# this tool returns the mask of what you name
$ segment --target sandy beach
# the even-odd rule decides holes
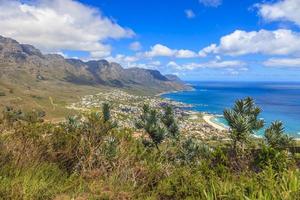
[[[204,121],[213,127],[217,129],[223,131],[228,129],[223,126],[215,122],[213,122],[214,115],[206,114],[203,116]]]

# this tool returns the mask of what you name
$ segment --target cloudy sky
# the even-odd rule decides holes
[[[300,0],[162,0],[96,0],[0,0],[0,35],[13,38],[22,43],[28,43],[34,45],[46,53],[58,53],[68,57],[80,58],[84,60],[99,59],[107,59],[121,64],[125,67],[140,67],[160,70],[163,73],[171,73],[179,75],[183,80],[215,80],[244,81],[300,81]]]

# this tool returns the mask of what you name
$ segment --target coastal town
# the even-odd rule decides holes
[[[136,117],[141,115],[143,105],[146,104],[162,112],[162,108],[169,105],[174,108],[175,115],[182,133],[187,136],[192,136],[202,140],[219,139],[227,139],[227,129],[221,125],[213,121],[214,116],[206,113],[197,112],[192,110],[192,105],[187,104],[160,97],[159,95],[155,96],[142,96],[129,93],[118,89],[103,92],[93,95],[89,95],[82,97],[80,101],[67,106],[67,108],[83,112],[95,111],[99,110],[104,103],[109,103],[111,106],[111,115],[118,122],[118,126],[122,128],[134,128]]]

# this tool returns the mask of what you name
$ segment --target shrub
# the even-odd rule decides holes
[[[288,157],[287,152],[283,151],[279,151],[271,147],[264,146],[259,153],[256,159],[256,164],[260,169],[264,169],[267,167],[271,167],[277,172],[281,172],[285,170],[288,166],[289,162],[289,158]]]
[[[23,114],[21,110],[15,110],[14,108],[10,107],[6,106],[2,113],[2,118],[1,120],[4,125],[8,126],[12,126],[14,122],[16,122],[21,119],[22,115]]]
[[[225,174],[227,173],[229,165],[229,163],[227,155],[221,148],[217,148],[213,151],[212,156],[211,165],[214,169],[215,172],[220,175]]]
[[[285,134],[285,129],[282,122],[278,121],[275,121],[274,123],[273,121],[269,128],[266,129],[264,136],[266,144],[271,147],[276,149],[281,150],[286,149],[291,146],[293,142],[293,138]]]
[[[142,129],[146,132],[148,137],[151,141],[150,141],[146,139],[145,138],[143,143],[147,146],[155,146],[159,151],[159,149],[158,145],[164,141],[166,134],[166,132],[162,124],[157,110],[151,109],[148,105],[144,105],[143,108],[143,112],[140,116],[136,123],[136,128],[138,129]]]
[[[181,161],[185,164],[188,164],[195,163],[199,162],[201,158],[203,159],[207,159],[210,157],[211,153],[211,151],[207,145],[201,143],[195,139],[193,138],[189,138],[187,139],[182,141],[180,146],[179,149],[178,157],[180,161]]]
[[[168,133],[167,136],[171,138],[172,139],[178,140],[180,135],[179,128],[176,120],[174,115],[174,111],[172,107],[170,106],[166,106],[163,108],[164,112],[162,117],[162,121],[166,128]]]
[[[202,177],[197,174],[191,174],[191,171],[185,168],[179,168],[172,173],[172,175],[160,181],[157,188],[157,199],[175,199],[173,200],[179,199],[177,200],[186,199],[204,199],[204,194],[203,196],[204,188],[203,181]]]
[[[5,144],[3,148],[7,154],[9,154],[13,163],[18,167],[23,167],[31,164],[31,162],[37,162],[48,159],[47,153],[48,149],[49,142],[45,138],[51,134],[52,124],[43,123],[42,115],[38,112],[34,111],[26,113],[19,111],[17,111],[11,108],[6,108],[3,114],[3,121],[5,128],[7,132],[1,139],[3,139]]]
[[[110,106],[108,103],[104,103],[102,106],[103,119],[105,123],[106,122],[109,121],[111,119]]]
[[[53,159],[71,172],[74,170],[81,172],[89,172],[102,166],[105,169],[110,168],[110,161],[116,154],[116,140],[113,134],[116,126],[109,118],[105,118],[105,116],[98,112],[93,112],[84,116],[84,118],[80,117],[69,117],[66,123],[62,123],[56,130],[53,136],[51,147],[53,152]]]
[[[230,128],[230,136],[233,142],[233,147],[236,153],[238,147],[241,147],[242,151],[243,151],[245,147],[244,147],[246,143],[248,143],[250,136],[256,131],[260,129],[264,126],[264,121],[258,118],[261,111],[260,107],[257,106],[252,98],[248,97],[247,98],[239,100],[236,101],[234,106],[232,109],[228,109],[224,110],[224,116],[228,123]]]

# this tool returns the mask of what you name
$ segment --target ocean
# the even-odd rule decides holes
[[[188,82],[196,89],[192,91],[184,91],[173,93],[163,94],[162,97],[181,102],[193,105],[192,110],[210,113],[218,115],[222,115],[225,108],[231,108],[236,100],[250,96],[254,98],[256,102],[262,109],[260,117],[264,119],[266,123],[265,127],[269,126],[272,121],[279,120],[283,122],[285,126],[286,133],[296,138],[300,138],[300,83],[264,82]],[[226,124],[226,120],[221,117],[217,117],[214,119],[217,123]],[[263,133],[263,129],[256,134],[260,137]]]

